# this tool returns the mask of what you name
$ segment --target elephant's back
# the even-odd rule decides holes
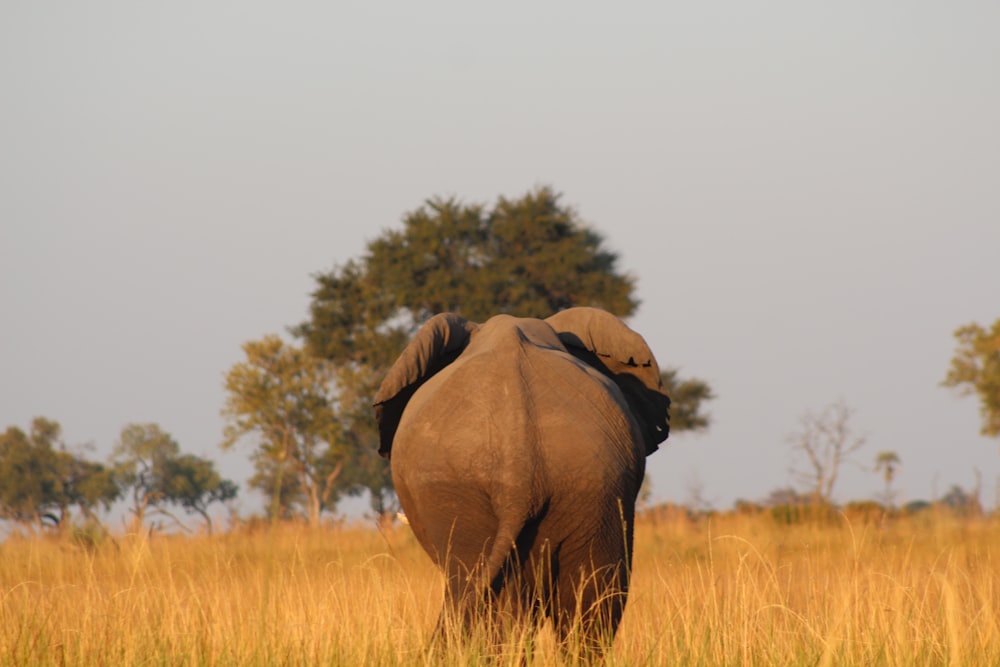
[[[481,449],[481,442],[502,440],[502,432],[518,428],[523,422],[524,411],[516,407],[529,400],[526,388],[512,381],[511,361],[493,349],[471,354],[467,353],[432,377],[418,389],[408,403],[401,418],[393,453],[395,459],[400,447],[419,447],[421,455],[426,454],[432,443],[435,449],[455,454],[464,449]]]
[[[640,433],[617,385],[606,376],[562,350],[525,346],[513,350],[491,349],[465,355],[430,379],[414,394],[402,416],[393,451],[394,462],[400,455],[409,460],[411,449],[421,467],[436,465],[468,470],[480,467],[483,456],[492,459],[495,468],[533,466],[542,470],[572,468],[594,469],[611,476],[634,467],[636,460],[644,458]]]

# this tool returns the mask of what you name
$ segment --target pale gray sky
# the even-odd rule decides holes
[[[549,183],[621,254],[621,267],[637,277],[642,307],[630,323],[647,338],[662,364],[709,381],[718,394],[708,434],[673,438],[649,460],[655,497],[682,501],[695,481],[720,508],[789,483],[789,434],[803,413],[842,399],[855,409],[854,427],[870,441],[858,460],[869,467],[880,449],[899,452],[901,500],[928,498],[983,474],[985,502],[992,503],[1000,469],[997,443],[979,436],[978,404],[937,386],[947,370],[956,326],[1000,318],[1000,4],[993,2],[513,3],[126,2],[48,3],[3,0],[0,14],[0,429],[42,415],[61,421],[69,443],[91,442],[104,458],[127,422],[156,421],[186,450],[218,460],[224,474],[245,481],[249,448],[220,455],[223,373],[241,357],[240,344],[304,320],[314,274],[360,254],[369,241],[434,194],[487,203]],[[838,499],[870,497],[882,488],[875,473],[850,467],[834,492]]]

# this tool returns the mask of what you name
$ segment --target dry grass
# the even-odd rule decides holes
[[[404,526],[384,534],[364,529],[311,531],[287,526],[276,530],[205,537],[125,537],[88,548],[63,540],[9,540],[0,546],[0,665],[345,665],[482,664],[483,646],[456,646],[432,652],[426,649],[441,601],[442,580]],[[725,516],[697,523],[639,521],[633,584],[625,619],[608,662],[614,665],[928,665],[994,666],[1000,664],[1000,522],[927,516],[870,525],[851,521],[780,527],[766,517]],[[555,651],[549,634],[535,640],[519,635],[494,664],[518,664],[518,650],[532,643],[531,664],[547,665],[573,661]]]

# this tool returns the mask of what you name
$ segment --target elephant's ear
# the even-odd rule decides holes
[[[374,400],[375,415],[379,432],[379,453],[389,459],[393,439],[406,404],[418,388],[433,375],[455,360],[465,348],[471,333],[479,326],[453,313],[441,313],[431,318],[419,329],[403,352],[390,368],[379,389]]]
[[[648,454],[656,450],[669,435],[669,399],[662,385],[657,361],[643,338],[615,316],[598,308],[578,307],[562,311],[546,319],[571,354],[600,370],[614,380],[621,389],[642,430]]]

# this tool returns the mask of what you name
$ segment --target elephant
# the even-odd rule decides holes
[[[387,373],[374,399],[380,454],[388,459],[398,499],[416,539],[445,575],[445,602],[435,632],[442,632],[452,618],[467,633],[479,624],[508,629],[511,622],[526,622],[533,628],[550,618],[562,644],[581,642],[599,652],[611,644],[625,607],[630,573],[635,503],[644,474],[645,460],[669,436],[669,399],[661,383],[658,364],[643,338],[612,314],[594,307],[573,307],[543,319],[496,315],[479,325],[451,312],[435,315],[420,328]]]

